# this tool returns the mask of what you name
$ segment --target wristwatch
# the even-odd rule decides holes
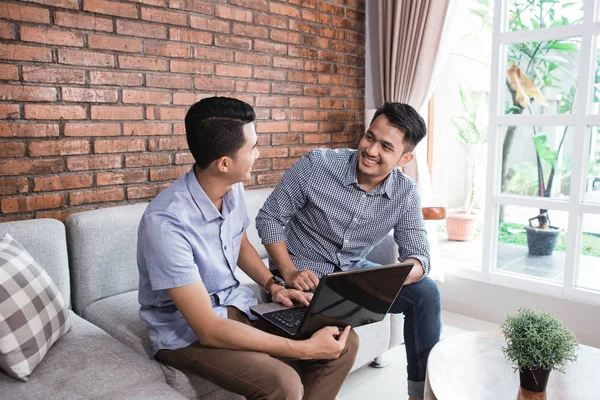
[[[276,284],[281,286],[286,287],[286,282],[281,278],[277,276],[274,275],[270,277],[265,286],[265,289],[268,294],[271,294],[270,290],[273,284]]]

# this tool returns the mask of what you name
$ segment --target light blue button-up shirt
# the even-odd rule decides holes
[[[138,232],[137,258],[139,273],[139,287],[140,317],[147,325],[153,356],[160,349],[180,349],[198,341],[196,336],[168,295],[167,289],[184,286],[201,280],[211,296],[214,311],[221,317],[227,318],[226,306],[234,306],[247,314],[252,319],[256,319],[249,313],[249,307],[257,303],[252,290],[239,284],[233,273],[236,267],[242,236],[249,224],[242,183],[235,184],[225,195],[220,213],[199,184],[192,169],[156,197],[148,206],[141,220]]]

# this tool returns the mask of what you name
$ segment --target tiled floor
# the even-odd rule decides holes
[[[354,372],[348,377],[339,394],[339,400],[395,400],[407,398],[406,369],[406,356],[404,346],[399,346],[385,354],[387,365],[384,369],[373,368],[367,365]],[[442,339],[455,334],[470,331],[498,331],[498,325],[443,311],[442,316],[443,328]]]

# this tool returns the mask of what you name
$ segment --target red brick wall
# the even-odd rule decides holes
[[[186,148],[183,121],[187,108],[199,99],[217,94],[237,97],[255,106],[261,158],[256,161],[251,186],[274,185],[293,162],[314,147],[353,146],[360,130],[364,103],[364,0],[221,0],[217,1],[179,0],[41,0],[17,1],[0,1],[0,221],[47,217],[63,219],[71,212],[148,200],[189,169],[192,159]]]

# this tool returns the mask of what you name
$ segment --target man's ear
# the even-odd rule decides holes
[[[412,152],[408,152],[404,154],[403,154],[397,165],[398,167],[402,167],[406,165],[411,162],[414,158],[414,154]]]
[[[228,170],[231,164],[231,160],[230,158],[226,156],[222,156],[216,160],[215,161],[217,168],[220,172],[224,173],[228,172]]]

